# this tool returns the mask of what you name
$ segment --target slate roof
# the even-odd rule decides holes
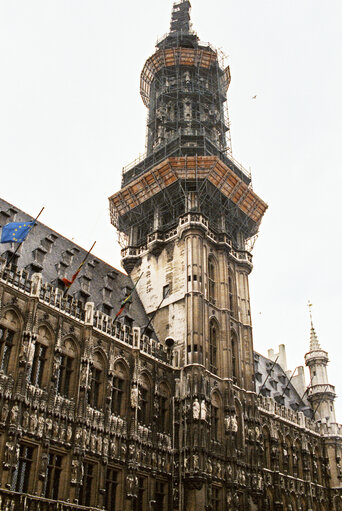
[[[61,280],[64,276],[70,280],[88,251],[38,221],[36,225],[18,251],[19,257],[16,262],[18,269],[25,269],[31,274],[38,272],[42,274],[43,283],[49,283],[56,287],[65,288]],[[134,286],[130,277],[91,254],[69,292],[69,295],[83,302],[94,302],[96,309],[101,311],[112,317],[119,311],[121,302]],[[128,321],[133,321],[133,326],[145,327],[148,322],[148,317],[140,300],[138,294],[134,291],[132,304],[125,308],[119,320]],[[24,221],[33,220],[32,216],[0,198],[0,227],[12,221]],[[6,257],[15,250],[18,244],[0,244],[0,257]]]
[[[61,278],[66,277],[70,279],[87,253],[84,249],[38,221],[36,225],[21,247],[16,263],[19,270],[24,269],[30,274],[41,272],[44,283],[49,283],[64,290]],[[71,296],[83,302],[94,302],[96,309],[114,317],[120,307],[120,303],[134,286],[130,277],[91,254],[69,292]],[[256,392],[271,397],[280,404],[298,411],[303,411],[307,416],[311,417],[312,411],[307,401],[303,401],[289,380],[286,374],[278,363],[274,364],[271,360],[258,353],[254,352]],[[123,311],[120,321],[133,321],[133,326],[144,328],[149,320],[138,294],[134,291],[132,304]],[[11,204],[0,198],[0,227],[12,221],[25,221],[32,220],[31,216]],[[8,252],[13,253],[17,244],[0,244],[0,257],[8,257]],[[266,382],[267,375],[271,369],[271,373]]]
[[[278,404],[294,410],[303,412],[307,416],[311,418],[312,416],[312,410],[308,402],[305,397],[299,395],[286,374],[280,365],[254,351],[255,384],[256,388],[256,392],[268,397],[272,397]]]

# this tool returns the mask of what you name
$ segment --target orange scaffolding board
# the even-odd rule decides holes
[[[178,65],[185,66],[198,66],[207,70],[213,63],[217,62],[217,53],[204,49],[184,48],[180,47],[178,48],[171,48],[163,50],[159,50],[155,53],[147,60],[141,73],[140,84],[140,91],[144,103],[147,108],[149,104],[150,86],[156,73],[163,67],[170,67]],[[224,71],[225,75],[224,85],[228,88],[230,81],[230,76],[229,67]]]
[[[211,183],[226,197],[236,204],[238,208],[256,223],[260,222],[267,208],[267,204],[255,194],[251,187],[240,178],[216,156],[196,156],[194,157],[170,157],[152,169],[144,173],[109,198],[112,212],[115,216],[121,217],[171,185],[177,181],[192,180],[207,180]]]

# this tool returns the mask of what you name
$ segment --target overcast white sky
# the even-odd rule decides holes
[[[315,326],[322,346],[330,355],[329,376],[340,396],[336,404],[338,420],[342,421],[342,380],[341,375],[342,336],[341,269],[342,245],[341,237],[342,37],[342,0],[192,0],[192,22],[202,41],[209,41],[227,53],[233,80],[228,95],[234,157],[252,169],[254,190],[269,204],[254,251],[254,268],[250,281],[255,349],[266,355],[268,348],[286,343],[290,369],[301,364],[309,342],[308,299],[312,301]],[[168,31],[172,2],[164,0],[127,1],[92,0],[0,0],[0,142],[1,196],[34,216],[44,205],[43,222],[88,249],[96,239],[95,255],[120,268],[120,254],[115,232],[109,222],[107,197],[119,189],[122,167],[144,152],[146,110],[139,96],[139,76],[145,60],[153,53],[156,39]]]

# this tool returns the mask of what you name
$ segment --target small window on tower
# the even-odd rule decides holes
[[[170,285],[168,284],[164,286],[163,289],[163,297],[164,299],[169,296],[170,292]]]

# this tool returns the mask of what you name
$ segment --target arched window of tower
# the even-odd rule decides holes
[[[219,335],[219,324],[215,319],[211,319],[209,326],[209,363],[210,371],[216,374],[217,372],[217,351]]]
[[[233,329],[231,332],[231,370],[232,378],[234,383],[237,383],[238,379],[238,340],[236,332]]]
[[[211,254],[208,259],[208,296],[209,302],[213,303],[211,304],[216,304],[217,298],[217,284],[216,286],[217,278],[217,263],[215,259]]]
[[[233,272],[230,268],[229,270],[228,279],[228,284],[229,302],[228,306],[230,310],[232,316],[235,317],[236,315],[236,300],[235,281],[233,273]]]

